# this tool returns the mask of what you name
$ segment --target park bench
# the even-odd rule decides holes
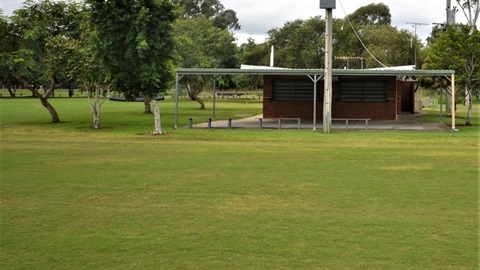
[[[259,129],[262,129],[263,125],[263,120],[268,119],[275,119],[278,123],[278,129],[281,129],[283,121],[297,121],[297,125],[298,129],[301,129],[301,118],[255,118],[259,120]]]
[[[189,122],[188,126],[189,128],[193,128],[193,119],[197,118],[201,118],[205,119],[202,117],[189,117]],[[212,117],[209,117],[207,122],[207,126],[209,129],[212,128]],[[227,120],[229,130],[232,126],[232,118],[227,118]]]
[[[332,118],[332,121],[345,121],[346,126],[346,130],[350,129],[349,128],[349,121],[364,121],[365,123],[365,129],[368,130],[368,121],[372,119],[360,118]]]

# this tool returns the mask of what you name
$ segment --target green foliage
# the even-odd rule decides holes
[[[237,47],[232,33],[225,29],[219,28],[215,26],[213,21],[204,16],[200,16],[195,18],[180,19],[176,20],[174,33],[176,40],[176,57],[175,62],[179,67],[186,68],[233,68],[237,66]],[[200,109],[205,109],[204,103],[198,95],[202,92],[205,86],[209,81],[205,78],[201,76],[189,76],[181,80],[187,85],[187,89],[189,96],[192,100],[197,100],[200,104]]]
[[[423,47],[418,39],[414,40],[412,34],[404,30],[400,30],[390,25],[389,8],[380,3],[378,7],[374,4],[365,9],[359,9],[349,17],[353,25],[366,47],[384,64],[388,66],[396,66],[412,64],[415,58],[414,47],[419,48]],[[281,28],[271,29],[268,33],[269,37],[268,44],[275,46],[276,54],[276,65],[291,68],[322,68],[324,64],[324,44],[325,20],[319,16],[305,20],[297,20],[288,22]],[[364,64],[365,69],[382,66],[374,60],[362,45],[346,20],[333,19],[334,36],[333,45],[334,57],[349,57],[357,59],[361,58],[365,59]],[[334,61],[334,68],[343,68],[347,65],[345,61]],[[361,68],[360,61],[348,64],[350,68]],[[254,53],[256,49],[252,46],[247,46],[248,51]],[[359,14],[366,15],[360,18]],[[373,7],[373,11],[368,10]],[[245,55],[250,54],[245,51]]]
[[[459,25],[450,27],[437,38],[435,42],[431,44],[425,51],[426,57],[424,67],[426,69],[451,69],[456,71],[457,82],[460,84],[466,84],[467,81],[476,78],[480,78],[480,68],[478,68],[480,59],[480,50],[478,46],[480,43],[480,31],[476,30],[470,35],[470,28],[464,25]]]
[[[25,86],[32,85],[41,85],[50,86],[54,88],[59,84],[68,82],[70,78],[66,74],[68,71],[69,59],[76,48],[80,34],[79,26],[81,22],[82,16],[79,5],[69,2],[62,2],[46,0],[39,2],[29,1],[25,2],[23,8],[16,10],[15,14],[10,18],[13,26],[11,34],[18,38],[18,42],[11,50],[11,56],[14,57],[12,66],[10,68],[13,72],[13,76],[22,81]]]
[[[15,59],[15,52],[20,46],[20,36],[11,20],[4,16],[0,16],[0,38],[3,42],[0,42],[0,82],[4,85],[6,85],[9,89],[20,82],[15,78],[13,66],[14,68],[15,61],[24,61],[24,59]]]
[[[174,45],[172,34],[172,24],[175,18],[171,1],[163,0],[115,1],[89,0],[92,24],[94,25],[98,39],[96,50],[114,82],[116,89],[124,93],[127,98],[132,99],[140,95],[155,96],[158,92],[166,90],[170,86],[173,79],[173,64],[172,64]]]
[[[268,66],[269,62],[270,48],[267,43],[256,44],[253,39],[249,38],[246,43],[242,44],[239,49],[238,55],[240,60],[242,64],[253,65]]]
[[[182,18],[187,19],[194,19],[200,17],[205,17],[213,20],[213,25],[218,28],[232,30],[239,30],[241,27],[236,16],[236,12],[230,9],[225,10],[223,4],[218,0],[172,0],[173,3],[176,4],[182,8]]]
[[[34,96],[38,97],[43,106],[50,112],[53,122],[60,122],[59,116],[53,107],[47,100],[55,89],[71,82],[72,78],[68,76],[71,65],[71,57],[78,48],[80,33],[79,26],[83,17],[80,5],[74,2],[53,1],[49,0],[39,1],[27,0],[22,8],[15,11],[3,29],[6,30],[5,38],[6,42],[0,49],[0,57],[3,63],[0,68],[6,72],[2,79],[11,84],[18,83],[32,92]],[[39,91],[40,87],[45,89],[44,94]]]
[[[237,52],[237,57],[240,63],[247,65],[269,66],[270,62],[270,53],[271,47],[266,43],[256,44],[253,39],[249,38],[247,41],[247,43],[241,44]],[[260,89],[263,85],[263,77],[259,76],[243,75],[239,75],[233,77],[236,87],[240,89]]]
[[[415,47],[421,48],[422,46],[419,40],[413,40],[411,33],[405,30],[400,30],[395,27],[388,25],[369,25],[362,29],[362,39],[369,50],[383,63],[388,66],[399,66],[411,64],[415,63]],[[366,60],[366,66],[371,67],[379,67],[379,64],[374,61],[364,49],[361,54]]]
[[[231,68],[235,67],[237,63],[235,58],[236,50],[235,40],[232,34],[227,30],[215,27],[212,21],[202,16],[194,19],[179,19],[175,24],[175,30],[174,34],[176,38],[177,50],[177,55],[176,64],[181,67],[186,68]]]
[[[286,23],[281,29],[275,28],[268,31],[269,39],[268,44],[275,46],[275,65],[277,66],[291,68],[320,68],[324,66],[324,50],[323,48],[325,43],[324,39],[325,23],[320,16],[306,20],[301,20],[299,19]]]
[[[350,21],[357,25],[391,25],[391,14],[388,6],[382,3],[377,4],[373,3],[359,8],[353,13],[349,17]]]
[[[480,49],[478,45],[480,42],[480,31],[467,25],[459,25],[455,26],[451,26],[434,41],[426,50],[425,68],[430,69],[451,69],[456,71],[456,84],[465,88],[465,104],[469,105],[469,109],[467,115],[466,124],[471,126],[471,111],[474,92],[480,85]]]

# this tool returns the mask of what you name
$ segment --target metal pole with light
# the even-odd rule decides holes
[[[324,93],[323,118],[323,129],[326,134],[331,132],[332,117],[331,113],[332,109],[332,92],[333,88],[332,79],[332,55],[333,45],[332,47],[333,39],[333,11],[336,7],[336,0],[320,0],[320,8],[326,10],[326,15],[325,19],[326,23],[325,38],[325,69],[324,86],[325,84]]]

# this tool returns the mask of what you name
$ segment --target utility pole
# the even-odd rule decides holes
[[[417,67],[417,47],[414,41],[416,41],[417,35],[417,26],[422,25],[430,25],[427,23],[411,22],[407,22],[407,24],[409,24],[413,25],[414,29],[414,40],[412,40],[411,46],[414,47],[414,58],[415,70]]]
[[[447,0],[446,7],[446,21],[443,23],[432,23],[435,25],[439,25],[445,30],[447,29],[448,25],[455,25],[456,23],[456,13],[458,12],[458,8],[457,7],[453,7],[453,9],[451,5],[451,0]]]
[[[458,11],[457,7],[453,7],[453,9],[451,5],[451,0],[447,0],[446,15],[446,25],[455,25],[456,23],[456,12]]]
[[[330,133],[331,131],[332,117],[331,113],[332,109],[332,92],[333,88],[332,77],[332,66],[333,34],[333,11],[336,7],[336,0],[320,0],[320,8],[326,10],[326,14],[325,19],[326,23],[325,40],[325,71],[324,86],[325,84],[324,93],[323,116],[323,127],[324,133]]]
[[[446,5],[446,22],[445,29],[448,29],[449,24],[450,25],[455,25],[456,23],[456,18],[457,7],[452,8],[451,1],[452,0],[447,0]],[[450,113],[454,114],[455,111],[454,106],[451,106],[454,102],[452,98],[452,93],[448,94],[448,92],[447,91],[446,100],[446,104],[445,109],[446,113]],[[453,90],[453,85],[452,88]]]

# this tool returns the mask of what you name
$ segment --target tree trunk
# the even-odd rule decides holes
[[[93,102],[91,96],[92,91],[87,91],[89,92],[88,97],[89,102],[91,107],[93,111],[93,128],[96,129],[100,129],[100,123],[101,109],[101,105],[102,105],[99,100],[98,90],[95,91]]]
[[[11,97],[14,98],[16,97],[16,93],[14,89],[11,89],[13,88],[9,85],[8,84],[7,89]]]
[[[157,102],[154,98],[151,102],[153,104],[154,110],[154,116],[155,128],[154,132],[151,133],[154,135],[162,135],[163,133],[161,127],[161,119],[160,110]]]
[[[197,101],[200,105],[200,110],[204,110],[205,109],[205,105],[202,99],[198,96],[201,91],[196,85],[193,85],[187,84],[187,90],[189,97],[192,101]]]
[[[93,128],[96,129],[100,129],[100,111],[98,110],[94,110],[93,119]]]
[[[193,80],[187,83],[186,85],[189,98],[193,101],[197,101],[200,105],[200,110],[204,110],[205,109],[205,105],[203,101],[198,95],[202,92],[205,85],[204,79],[203,77],[201,78],[196,78],[199,80]]]
[[[48,98],[47,97],[43,97],[39,96],[40,99],[42,104],[49,112],[51,115],[53,124],[54,123],[59,123],[60,121],[58,114],[52,105],[48,102]]]
[[[58,114],[51,104],[48,101],[48,99],[55,88],[56,86],[53,79],[53,82],[48,89],[49,90],[45,89],[45,96],[41,96],[43,95],[39,93],[39,87],[35,87],[30,84],[26,80],[17,77],[23,84],[26,88],[32,92],[32,96],[34,97],[38,97],[40,100],[42,105],[48,110],[51,115],[53,124],[54,123],[59,123],[60,121]]]
[[[88,95],[87,95],[89,103],[93,111],[93,128],[96,129],[100,129],[101,109],[102,106],[105,101],[108,100],[108,96],[104,94],[105,90],[108,94],[109,92],[109,86],[104,87],[102,84],[97,82],[93,84],[85,83],[84,84],[88,90]]]
[[[471,120],[472,102],[472,97],[469,85],[467,83],[467,86],[465,88],[465,104],[467,107],[467,111],[466,124],[464,125],[469,126],[471,126],[472,125]]]
[[[147,114],[152,114],[150,103],[150,97],[145,95],[144,98],[144,113]]]
[[[193,95],[192,98],[193,100],[197,101],[200,105],[200,110],[205,110],[205,105],[203,100],[197,95]]]

